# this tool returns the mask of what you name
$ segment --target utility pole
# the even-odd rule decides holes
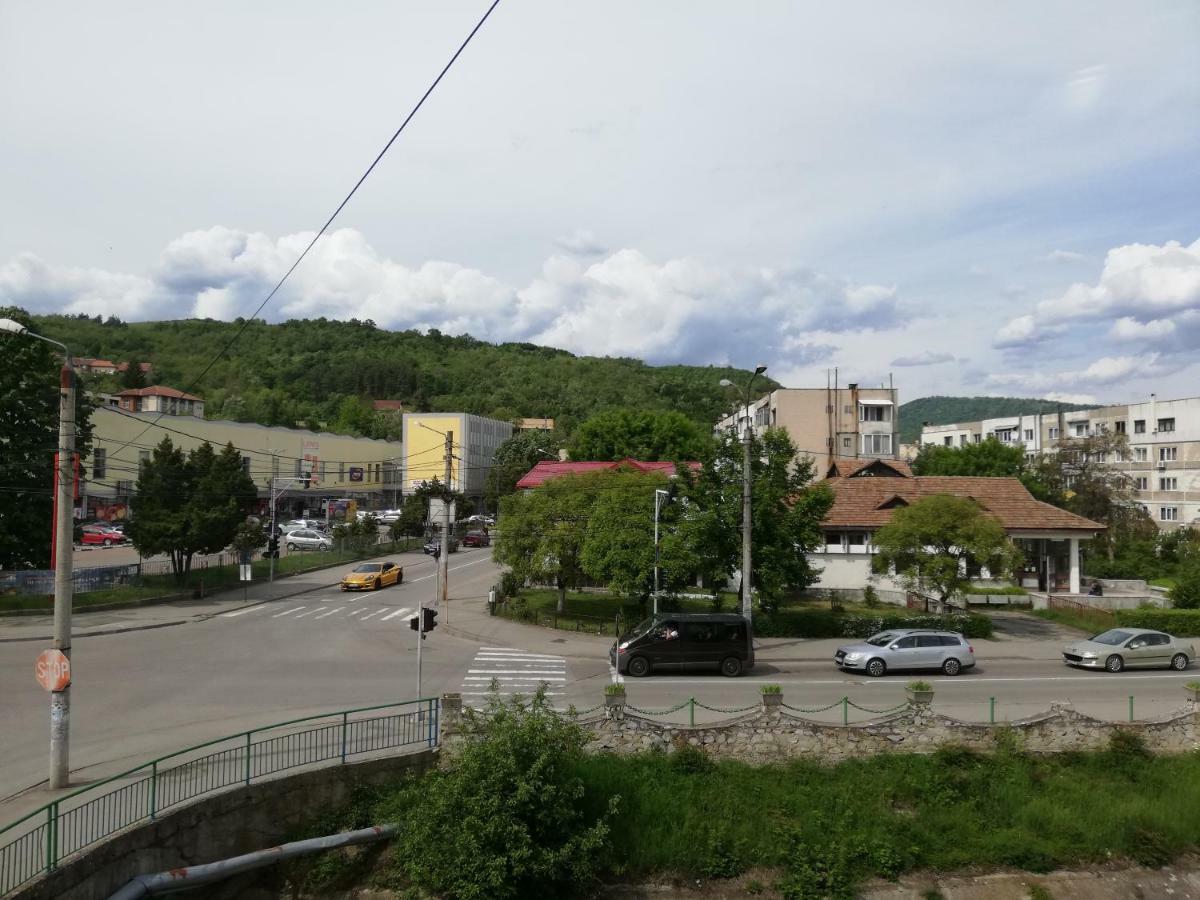
[[[751,409],[751,396],[752,386],[756,378],[767,370],[767,365],[758,365],[749,379],[743,392],[744,410],[746,418],[745,430],[742,436],[743,444],[742,563],[742,614],[748,623],[751,621],[752,611],[751,599],[752,533],[752,460],[751,446],[753,435],[753,424]],[[727,378],[720,381],[721,386],[735,386]]]
[[[60,373],[60,409],[57,484],[54,608],[54,647],[69,659],[71,650],[73,586],[73,465],[75,445],[75,375],[69,353]],[[51,789],[66,788],[69,783],[70,684],[64,690],[51,693],[50,719],[51,723],[49,785]]]
[[[658,608],[658,601],[660,589],[660,561],[659,538],[660,506],[661,497],[669,497],[669,491],[662,489],[655,489],[654,531],[654,548],[655,552],[653,614],[657,616]]]
[[[450,540],[451,506],[453,494],[452,486],[453,466],[453,430],[448,430],[445,434],[445,500],[443,504],[443,517],[439,559],[440,586],[439,604],[448,623],[448,564]]]

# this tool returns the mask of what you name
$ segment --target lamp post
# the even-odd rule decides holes
[[[65,356],[60,376],[59,439],[58,445],[55,534],[54,627],[53,646],[69,659],[71,649],[73,582],[73,467],[75,447],[75,376],[71,356],[66,346],[60,342],[33,332],[19,322],[6,318],[0,318],[0,331],[30,337],[58,347]],[[69,740],[70,684],[63,689],[51,693],[50,720],[50,761],[49,784],[51,789],[65,788],[69,783]]]
[[[661,505],[663,498],[669,498],[670,492],[664,489],[655,489],[654,525],[654,550],[655,554],[654,569],[654,585],[653,612],[656,616],[658,610],[658,600],[660,588],[659,526]]]
[[[751,460],[752,424],[749,411],[751,402],[750,397],[753,384],[756,378],[767,370],[767,365],[758,365],[748,380],[742,393],[743,405],[747,419],[743,436],[743,492],[742,515],[742,614],[748,623],[751,619],[751,576],[752,554],[752,483]],[[736,387],[733,382],[727,379],[721,379],[720,384],[727,387]]]

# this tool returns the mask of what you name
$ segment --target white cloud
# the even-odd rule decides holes
[[[1104,96],[1108,82],[1108,67],[1104,65],[1092,65],[1077,70],[1067,79],[1064,91],[1064,103],[1069,110],[1078,113],[1085,113],[1093,110]]]
[[[1159,354],[1153,353],[1143,356],[1104,357],[1096,360],[1082,370],[1047,371],[1039,366],[1016,372],[995,373],[988,376],[987,384],[998,387],[1009,386],[1028,391],[1045,391],[1066,386],[1098,387],[1138,378],[1152,377],[1163,373],[1168,367],[1159,363]]]
[[[1049,262],[1063,264],[1077,263],[1086,261],[1088,258],[1085,254],[1073,251],[1057,249],[1047,254],[1044,259]]]
[[[596,256],[604,254],[608,249],[590,230],[580,229],[569,234],[557,238],[554,243],[560,249],[568,253],[581,256]]]
[[[1043,399],[1065,403],[1084,404],[1096,404],[1098,401],[1095,395],[1086,393],[1075,393],[1051,391],[1043,394]]]
[[[1176,331],[1176,323],[1169,319],[1159,319],[1141,322],[1132,317],[1122,317],[1114,322],[1108,331],[1111,337],[1121,340],[1131,340],[1154,341],[1173,335]]]
[[[743,357],[764,355],[778,365],[801,366],[827,359],[837,350],[837,334],[895,328],[900,322],[895,286],[860,285],[806,268],[766,269],[720,267],[685,257],[659,262],[634,249],[622,249],[589,263],[574,256],[552,256],[544,262],[540,275],[525,286],[515,286],[481,271],[452,262],[428,261],[413,268],[379,254],[359,231],[347,228],[330,232],[314,248],[264,313],[270,318],[371,319],[382,328],[432,328],[494,340],[526,340],[586,354],[634,356],[657,362],[746,363]],[[277,238],[216,226],[185,234],[168,244],[149,277],[54,267],[27,253],[0,267],[0,301],[43,312],[63,310],[115,314],[124,319],[195,317],[225,319],[251,314],[311,239],[311,232]]]
[[[891,365],[898,367],[913,367],[934,365],[954,361],[955,357],[950,353],[926,350],[917,354],[899,357],[892,360]]]

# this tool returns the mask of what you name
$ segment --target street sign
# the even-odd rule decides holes
[[[71,684],[71,672],[69,659],[59,649],[49,649],[43,651],[37,658],[35,666],[35,675],[39,683],[47,692],[61,692]]]

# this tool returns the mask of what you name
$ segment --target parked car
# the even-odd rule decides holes
[[[299,529],[287,532],[285,538],[286,549],[290,551],[305,550],[316,550],[325,551],[332,550],[333,542],[330,537],[314,529]]]
[[[975,665],[973,648],[960,633],[919,629],[893,629],[869,637],[864,642],[839,647],[834,655],[835,664],[842,670],[864,672],[873,677],[881,677],[890,670],[941,670],[944,674],[954,676]]]
[[[1081,641],[1073,642],[1063,650],[1064,663],[1071,666],[1104,670],[1115,673],[1127,668],[1160,667],[1182,671],[1187,669],[1195,656],[1194,646],[1163,632],[1132,628],[1115,628]]]
[[[82,534],[81,543],[85,545],[97,545],[108,547],[127,542],[127,538],[122,532],[116,531],[106,525],[91,524],[83,526],[81,530]]]
[[[400,510],[384,510],[377,515],[378,520],[381,524],[388,525],[394,524],[400,517]]]
[[[423,550],[426,555],[435,555],[439,552],[440,546],[440,537],[432,539],[424,544]],[[449,540],[448,547],[448,553],[455,553],[459,548],[459,540],[452,535]]]
[[[306,529],[316,530],[323,533],[327,533],[329,529],[328,525],[325,521],[311,518],[298,518],[288,521],[281,526],[282,533],[287,533],[295,530]]]
[[[745,618],[735,614],[699,613],[664,613],[645,619],[629,632],[620,636],[609,651],[610,664],[621,674],[643,677],[657,670],[680,670],[692,668],[715,668],[728,677],[735,677],[754,665],[753,647]]]
[[[378,590],[384,587],[402,582],[403,578],[403,568],[394,563],[389,561],[381,563],[364,563],[359,565],[343,577],[340,585],[342,591],[357,590]]]
[[[490,535],[484,531],[471,531],[463,536],[461,543],[463,547],[485,547],[490,546],[491,540]]]

